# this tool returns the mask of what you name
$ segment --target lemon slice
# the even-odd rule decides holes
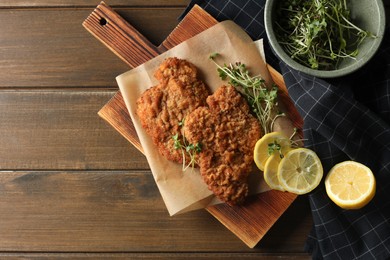
[[[254,150],[254,160],[257,167],[262,171],[264,171],[265,164],[270,155],[268,152],[269,145],[279,145],[282,152],[286,147],[290,147],[291,143],[288,137],[286,136],[281,132],[272,132],[265,135],[260,139],[257,141]]]
[[[323,174],[323,168],[320,160],[314,151],[306,148],[299,148],[291,150],[287,153],[281,161],[278,167],[278,178],[280,183],[285,190],[297,194],[303,194],[307,193],[311,191],[318,186],[322,178]]]
[[[268,159],[265,164],[264,171],[264,179],[265,181],[271,189],[279,190],[282,191],[286,191],[280,183],[278,177],[278,167],[280,163],[281,159],[281,155],[278,153],[273,153]]]
[[[326,177],[325,182],[326,192],[332,201],[339,206],[345,209],[358,209],[368,204],[375,195],[376,185],[375,177],[370,169],[364,165],[360,163],[352,161],[346,161],[335,165],[332,169],[331,169]]]

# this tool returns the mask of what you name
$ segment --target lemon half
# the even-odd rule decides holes
[[[366,166],[360,163],[353,161],[345,161],[334,166],[329,172],[326,177],[325,182],[326,191],[331,200],[340,207],[346,209],[357,209],[361,208],[370,202],[373,197],[374,197],[376,189],[376,183],[375,178],[371,170]]]

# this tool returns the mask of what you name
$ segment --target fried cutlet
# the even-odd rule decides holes
[[[187,116],[184,126],[184,132],[185,136],[190,143],[200,143],[203,150],[199,153],[198,160],[201,176],[212,192],[223,201],[231,205],[240,203],[244,200],[248,193],[248,189],[247,178],[251,171],[253,162],[253,150],[255,145],[261,134],[260,126],[256,118],[251,115],[247,102],[232,86],[222,86],[212,95],[207,98],[207,106],[199,107]]]
[[[173,136],[177,135],[178,140],[183,140],[182,129],[182,124],[187,115],[197,108],[206,104],[206,99],[210,93],[208,89],[202,81],[197,78],[197,70],[195,66],[189,62],[176,58],[168,58],[159,66],[154,75],[159,82],[159,84],[148,89],[143,93],[137,101],[137,108],[136,112],[145,131],[151,137],[159,152],[169,160],[180,163],[183,163],[183,154],[181,150],[175,148]],[[191,160],[186,157],[186,161]],[[184,156],[189,157],[185,153]]]

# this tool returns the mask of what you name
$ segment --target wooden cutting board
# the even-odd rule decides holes
[[[155,46],[106,4],[101,2],[82,24],[86,29],[132,68],[136,67],[210,27],[218,23],[215,19],[197,5],[191,10],[160,46]],[[256,245],[295,199],[296,195],[289,193],[272,190],[249,198],[244,205],[232,207],[224,204],[209,207],[205,209],[221,222],[247,245],[252,248]],[[142,148],[122,96],[119,90],[115,95],[97,114],[113,126],[123,136],[142,152]],[[297,127],[302,127],[302,120],[288,96],[283,79],[277,71],[269,67],[272,77],[281,90],[283,103],[289,108],[289,115]]]

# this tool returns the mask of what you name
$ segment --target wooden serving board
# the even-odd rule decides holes
[[[167,50],[218,23],[215,19],[198,6],[194,6],[191,10],[160,46],[155,46],[106,4],[102,1],[83,23],[85,28],[126,63],[133,68],[157,56]],[[232,207],[224,204],[207,207],[208,211],[247,245],[252,248],[256,245],[295,199],[296,195],[290,193],[271,190],[267,192],[250,197],[244,205]],[[113,126],[123,136],[142,152],[142,148],[122,96],[119,90],[115,95],[97,114]],[[288,96],[283,79],[277,71],[269,67],[272,77],[281,90],[283,101],[291,111],[289,115],[298,127],[302,125],[302,120]]]

